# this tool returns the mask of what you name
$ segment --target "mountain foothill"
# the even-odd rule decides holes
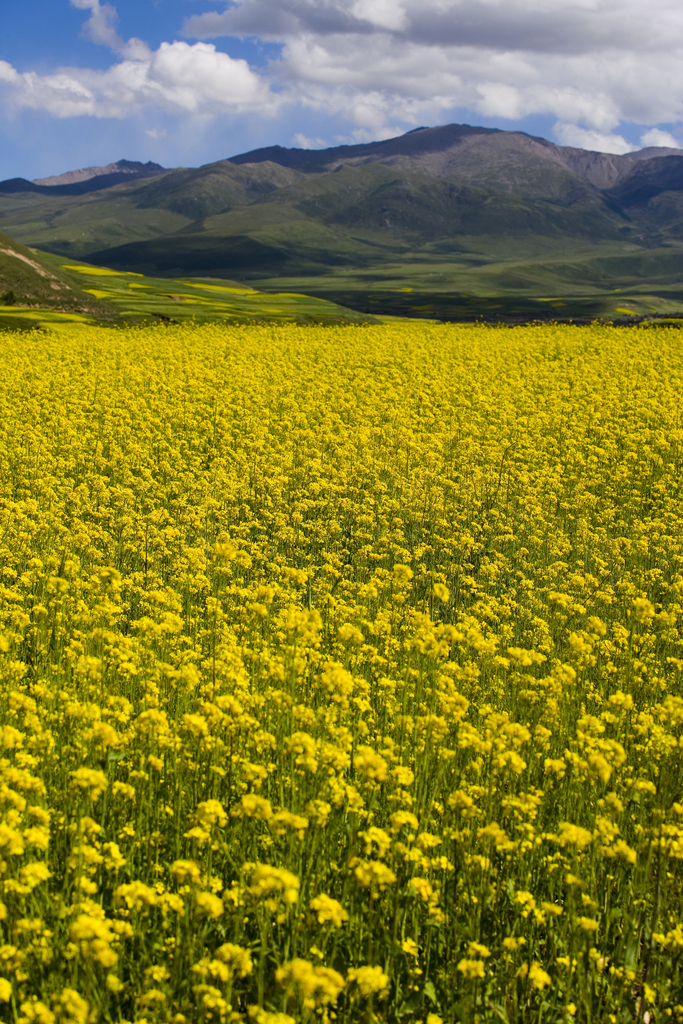
[[[92,264],[164,277],[211,277],[250,282],[263,289],[291,287],[372,311],[474,318],[478,309],[526,309],[525,304],[567,315],[599,307],[605,295],[623,291],[667,308],[683,307],[683,282],[679,279],[683,249],[683,150],[652,148],[619,156],[560,146],[529,134],[461,125],[421,128],[385,141],[310,151],[271,146],[196,168],[165,169],[156,164],[125,161],[31,182],[16,178],[0,183],[0,228],[21,244]]]

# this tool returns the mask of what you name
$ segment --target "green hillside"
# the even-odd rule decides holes
[[[379,310],[396,315],[421,315],[446,320],[494,320],[595,319],[628,320],[635,316],[680,315],[683,310],[683,247],[671,245],[649,249],[630,243],[609,242],[568,244],[567,240],[546,239],[542,247],[537,239],[508,240],[496,236],[460,238],[462,248],[454,254],[439,244],[423,246],[409,258],[388,258],[381,264],[364,268],[346,267],[328,268],[314,278],[294,275],[259,280],[259,288],[279,290],[306,287],[310,293],[372,313]]]
[[[220,279],[193,279],[187,280],[161,279],[103,268],[83,263],[61,265],[71,278],[80,281],[87,292],[114,309],[125,323],[146,322],[154,319],[177,323],[190,320],[197,322],[234,322],[250,323],[279,322],[331,324],[378,322],[377,318],[344,308],[334,302],[290,291],[265,294],[251,287]],[[53,255],[47,260],[62,263]]]
[[[627,220],[607,204],[602,194],[582,183],[558,199],[555,167],[551,167],[550,198],[527,196],[506,188],[476,185],[467,180],[435,179],[424,173],[409,173],[379,164],[343,166],[338,170],[309,176],[272,164],[235,166],[225,161],[197,171],[178,171],[144,183],[128,183],[85,196],[51,198],[31,192],[0,196],[0,225],[19,240],[62,255],[91,258],[129,269],[154,268],[166,274],[184,270],[233,271],[233,263],[244,274],[262,275],[265,264],[292,271],[342,263],[363,264],[385,256],[390,251],[410,253],[425,243],[482,235],[534,238],[622,239],[630,230]]]
[[[193,225],[199,230],[203,218],[235,206],[249,206],[274,190],[306,177],[299,172],[264,164],[243,168],[225,161],[197,169],[180,169],[148,180],[127,182],[83,195],[65,196],[59,193],[53,196],[31,191],[0,193],[0,227],[18,241],[55,253],[79,259],[102,249],[107,250],[121,244],[154,240],[183,231]]]
[[[4,235],[0,235],[0,285],[5,289],[0,295],[0,329],[55,328],[65,324],[99,324],[107,326],[120,326],[153,322],[180,323],[187,321],[245,323],[282,322],[328,324],[377,323],[379,319],[340,306],[333,301],[285,290],[264,294],[251,287],[223,280],[189,280],[157,279],[82,263],[67,263],[64,258],[19,246]]]
[[[0,183],[0,226],[20,241],[69,259],[163,279],[226,279],[271,291],[303,292],[371,313],[461,318],[545,319],[552,314],[583,318],[678,313],[683,306],[680,266],[683,255],[683,158],[678,151],[655,149],[619,156],[560,147],[524,134],[454,125],[421,130],[384,142],[314,152],[273,147],[194,169],[185,168],[76,195],[17,190],[17,182]]]
[[[60,261],[19,244],[0,231],[0,326],[31,327],[40,319],[58,322],[64,319],[71,321],[96,319],[103,322],[116,320],[118,316],[116,311],[83,288],[80,280],[75,278],[61,267]]]

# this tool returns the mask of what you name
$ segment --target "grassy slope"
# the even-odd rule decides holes
[[[132,185],[126,184],[102,192],[76,197],[45,197],[39,194],[25,193],[0,197],[0,227],[21,242],[66,256],[80,258],[93,251],[95,244],[101,247],[114,246],[131,241],[142,241],[175,232],[190,223],[190,219],[172,211],[152,209],[140,210],[128,198]]]
[[[674,315],[683,310],[683,284],[680,279],[681,249],[672,247],[650,250],[613,243],[577,246],[573,252],[566,244],[548,245],[542,253],[502,248],[499,238],[461,239],[463,247],[472,246],[451,260],[428,248],[408,260],[387,260],[383,265],[364,268],[331,268],[313,280],[293,275],[258,280],[263,289],[300,288],[305,281],[308,291],[370,312],[379,309],[401,315],[416,313],[442,319],[529,319],[606,317],[620,319],[632,315]]]
[[[683,304],[683,289],[679,288],[680,242],[660,235],[658,249],[644,248],[633,240],[634,228],[589,190],[579,190],[573,201],[531,200],[462,182],[434,180],[377,164],[318,175],[271,193],[248,206],[238,206],[205,218],[172,237],[97,253],[93,259],[148,272],[224,275],[255,283],[262,288],[304,290],[365,311],[470,319],[478,316],[510,318],[585,317],[677,313]],[[442,234],[436,241],[429,237],[439,223]],[[557,200],[562,182],[552,181]]]
[[[528,200],[506,192],[479,188],[469,183],[434,179],[374,164],[309,177],[269,193],[248,205],[237,205],[189,225],[174,235],[102,250],[91,255],[92,261],[133,270],[177,276],[179,272],[258,280],[275,277],[316,277],[334,268],[381,269],[388,263],[414,263],[416,259],[451,263],[456,266],[471,263],[471,236],[486,234],[496,238],[498,247],[507,240],[515,250],[523,239],[535,253],[574,234],[571,241],[585,246],[587,240],[614,242],[622,238],[623,219],[607,208],[599,194],[583,192],[567,205],[542,199]],[[488,262],[491,258],[476,250],[475,262]]]
[[[103,322],[118,319],[116,311],[83,288],[81,281],[62,269],[60,262],[17,243],[0,231],[0,323],[18,327],[26,327],[35,325],[36,320],[42,318],[54,322],[65,321],[89,321],[93,319]]]
[[[74,302],[62,306],[57,302],[41,304],[38,299],[28,308],[18,305],[0,307],[0,328],[57,327],[61,324],[96,323],[119,325],[159,321],[181,323],[185,321],[249,323],[268,322],[327,323],[332,324],[378,322],[376,318],[344,308],[325,299],[289,292],[264,294],[252,288],[220,280],[188,281],[151,278],[84,264],[65,263],[64,257],[31,252],[32,261],[40,260],[40,266],[55,280],[62,280],[75,296],[82,296],[81,305]]]
[[[235,165],[225,160],[197,170],[182,169],[155,179],[129,183],[86,196],[46,198],[32,193],[0,196],[0,225],[10,225],[15,236],[71,258],[160,277],[228,278],[276,291],[304,291],[363,310],[436,316],[440,318],[584,316],[679,312],[683,302],[678,273],[683,245],[683,205],[679,194],[666,192],[632,207],[627,215],[614,208],[597,189],[556,164],[537,165],[516,138],[504,139],[505,147],[477,178],[484,158],[478,149],[490,141],[476,138],[460,162],[457,177],[451,167],[437,168],[408,157],[311,174],[269,163]]]
[[[273,190],[303,177],[299,172],[268,164],[240,167],[225,161],[195,170],[180,169],[156,178],[135,181],[81,196],[46,196],[34,193],[0,194],[0,228],[19,241],[54,253],[80,259],[100,249],[112,248],[122,244],[156,239],[185,229],[204,217],[233,206],[245,206]]]
[[[115,271],[86,264],[67,265],[65,269],[85,282],[87,289],[99,299],[112,303],[126,320],[159,318],[176,322],[191,320],[202,322],[221,322],[227,320],[241,322],[354,323],[373,322],[373,318],[342,307],[330,301],[289,291],[263,293],[251,287],[218,279],[173,280]]]

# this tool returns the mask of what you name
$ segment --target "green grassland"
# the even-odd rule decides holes
[[[251,168],[240,168],[226,161],[197,170],[180,169],[153,179],[138,180],[78,196],[47,196],[39,193],[23,192],[0,195],[0,227],[19,242],[76,259],[83,259],[94,252],[132,242],[139,243],[171,235],[200,223],[203,218],[235,206],[246,206],[271,191],[305,176],[270,163]]]
[[[524,251],[525,245],[506,246],[497,238],[462,239],[463,246],[469,242],[472,248],[450,259],[433,245],[413,255],[412,260],[389,259],[380,265],[363,268],[330,268],[312,279],[303,275],[279,276],[258,280],[259,287],[268,290],[307,288],[308,292],[371,313],[379,309],[399,315],[417,315],[455,321],[494,320],[626,320],[645,317],[679,316],[683,308],[683,284],[680,273],[682,252],[678,247],[644,250],[633,245],[628,247],[608,243],[578,246],[572,252],[563,244],[548,245],[543,253]]]
[[[64,263],[63,258],[48,254],[32,252],[35,265],[53,269],[69,284],[74,295],[81,295],[93,305],[59,309],[38,303],[28,307],[20,304],[0,305],[0,328],[26,329],[40,327],[57,329],[61,326],[94,325],[122,326],[155,322],[180,323],[191,321],[199,323],[223,322],[242,323],[276,322],[332,324],[378,322],[378,318],[349,310],[327,300],[291,292],[262,293],[251,287],[223,280],[187,280],[157,279],[80,263]]]
[[[157,278],[79,263],[63,265],[63,269],[82,280],[87,291],[98,299],[112,304],[121,316],[127,319],[156,319],[180,322],[191,320],[202,322],[240,321],[245,323],[266,321],[310,323],[362,323],[374,319],[344,308],[326,300],[289,291],[264,294],[252,287],[221,279],[179,279]]]
[[[53,322],[67,321],[71,322],[92,321],[106,322],[117,315],[113,309],[85,290],[81,281],[63,269],[61,263],[65,261],[48,257],[17,243],[0,231],[0,326],[30,327],[42,320]]]
[[[33,257],[60,274],[74,296],[81,296],[90,306],[73,302],[66,310],[45,306],[0,305],[0,325],[21,328],[83,323],[130,324],[154,322],[253,322],[344,323],[380,322],[411,316],[432,320],[476,321],[593,320],[629,321],[647,317],[679,317],[683,308],[683,289],[676,277],[676,254],[669,252],[615,252],[604,246],[598,255],[588,249],[569,258],[566,251],[549,251],[542,262],[522,253],[486,263],[475,259],[458,263],[439,261],[438,254],[424,254],[410,262],[391,261],[365,269],[328,267],[327,273],[258,279],[258,290],[250,284],[216,276],[176,278],[149,276],[81,263],[65,263],[62,257],[33,251]],[[659,283],[632,284],[643,264],[659,272]],[[574,279],[589,272],[592,266],[597,284],[577,296]],[[606,276],[605,269],[622,287],[600,287]]]
[[[199,169],[183,169],[77,196],[13,193],[0,195],[0,227],[21,242],[54,254],[70,264],[87,263],[154,278],[143,300],[125,285],[89,289],[105,291],[122,316],[155,315],[182,321],[193,314],[209,317],[216,291],[199,294],[187,279],[256,288],[267,293],[303,293],[371,315],[419,316],[446,320],[626,319],[647,316],[675,316],[683,310],[683,193],[655,167],[630,176],[617,195],[543,158],[544,150],[522,145],[512,132],[509,138],[482,138],[479,148],[459,156],[457,169],[439,176],[434,154],[387,163],[342,164],[309,172],[271,162],[234,164],[226,159]],[[343,314],[290,299],[269,301],[277,314],[319,318]],[[229,315],[260,316],[266,309],[233,291]],[[648,179],[656,172],[661,178],[654,195]]]

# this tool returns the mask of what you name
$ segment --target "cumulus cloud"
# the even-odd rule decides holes
[[[151,55],[148,47],[142,40],[135,38],[125,41],[118,35],[115,27],[118,21],[118,13],[115,7],[108,4],[101,4],[99,0],[70,0],[72,6],[84,10],[90,10],[90,17],[83,27],[82,35],[94,43],[107,46],[123,56],[143,60]]]
[[[91,14],[83,29],[83,35],[93,42],[109,46],[115,49],[121,48],[124,44],[116,32],[115,26],[118,20],[118,14],[115,8],[108,4],[100,4],[99,0],[70,0],[72,6],[84,10],[90,10]]]
[[[357,130],[375,129],[380,132],[396,121],[409,125],[437,120],[455,108],[467,108],[475,114],[512,120],[535,114],[555,115],[561,125],[575,125],[591,146],[608,146],[610,152],[625,152],[632,148],[615,130],[623,121],[646,125],[683,120],[683,8],[677,0],[652,0],[647,7],[639,0],[278,0],[237,0],[225,8],[192,16],[184,24],[185,36],[202,39],[224,36],[253,36],[283,45],[281,58],[271,66],[271,75],[300,103],[346,117]]]
[[[533,115],[551,116],[557,121],[555,136],[563,144],[620,153],[632,150],[625,124],[642,125],[641,145],[676,145],[675,125],[683,120],[683,7],[678,0],[625,0],[277,0],[216,0],[218,9],[193,15],[182,26],[186,41],[165,42],[153,52],[143,40],[120,38],[116,7],[101,0],[69,0],[87,15],[82,34],[116,53],[116,61],[105,71],[61,67],[53,74],[22,73],[0,62],[0,87],[12,106],[45,110],[57,116],[125,117],[152,107],[206,118],[225,112],[252,112],[268,116],[285,105],[320,113],[349,126],[343,141],[366,141],[398,135],[410,127],[462,118],[463,110],[474,124],[480,118],[514,122]],[[210,40],[221,37],[253,37],[280,45],[279,56],[258,71],[220,51]],[[301,144],[320,143],[308,138],[306,122]],[[674,134],[653,125],[674,126]]]
[[[375,28],[402,31],[407,27],[407,16],[404,7],[393,0],[353,0],[350,14],[361,23],[366,23]]]
[[[0,60],[0,84],[6,87],[9,108],[28,108],[45,111],[60,118],[88,115],[103,118],[123,118],[147,108],[157,107],[173,113],[189,113],[202,117],[209,117],[222,112],[236,113],[257,110],[263,114],[272,114],[280,103],[267,82],[251,69],[245,60],[233,58],[217,49],[213,43],[200,42],[192,44],[185,41],[164,42],[154,52],[140,39],[123,40],[116,31],[118,15],[114,7],[96,0],[69,0],[74,7],[91,12],[83,31],[88,39],[111,48],[121,59],[105,71],[68,67],[50,75],[39,75],[33,72],[20,73],[7,62]]]
[[[428,46],[473,46],[504,51],[512,50],[562,54],[578,54],[609,49],[658,49],[670,46],[672,34],[679,37],[683,26],[683,13],[676,0],[652,0],[648,7],[635,0],[451,0],[279,0],[277,5],[268,0],[240,0],[221,12],[210,12],[190,17],[185,21],[185,32],[197,38],[219,35],[252,35],[275,40],[311,33],[317,36],[371,34],[378,29],[390,31],[402,39]]]
[[[620,135],[602,132],[595,130],[582,128],[578,125],[560,122],[555,125],[554,132],[561,145],[588,150],[622,155],[637,149]]]
[[[90,90],[76,78],[66,73],[40,76],[32,72],[20,73],[5,61],[0,61],[0,82],[7,86],[11,102],[17,106],[43,110],[58,117],[69,117],[94,113],[94,97]]]
[[[104,71],[84,69],[62,69],[58,74],[41,76],[31,72],[20,73],[3,61],[0,70],[0,81],[9,86],[9,102],[16,108],[43,110],[62,118],[84,115],[108,118],[123,118],[147,108],[158,107],[174,113],[190,113],[200,116],[210,116],[218,113],[257,110],[263,113],[274,112],[278,103],[266,83],[241,59],[234,59],[216,49],[213,44],[177,42],[162,43],[159,49],[136,59],[124,59]]]
[[[310,138],[303,133],[296,133],[293,140],[296,147],[303,149],[316,149],[325,148],[329,145],[325,140],[319,137]]]
[[[643,147],[657,147],[680,148],[680,144],[670,132],[662,130],[658,128],[653,128],[642,134],[640,140]]]

